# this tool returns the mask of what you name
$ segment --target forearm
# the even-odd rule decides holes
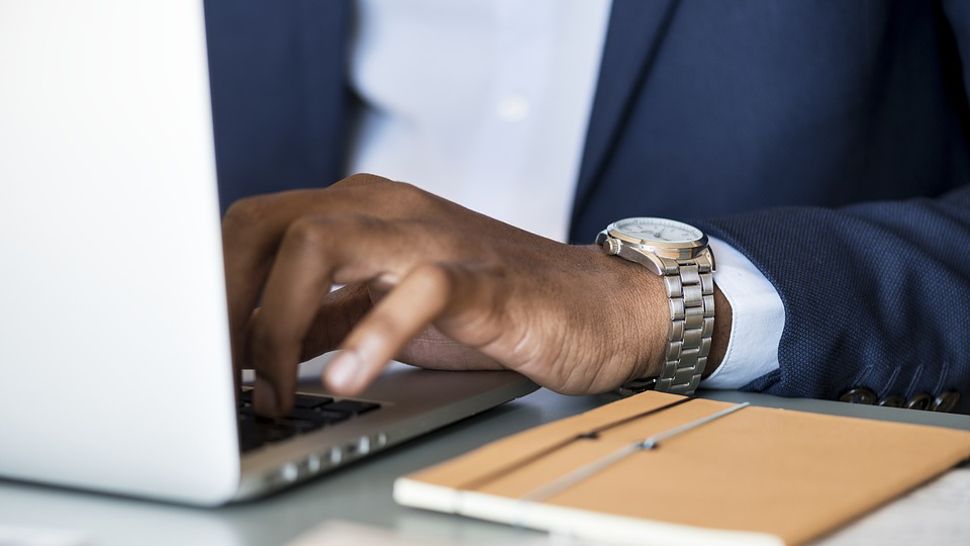
[[[970,242],[970,188],[963,188],[939,199],[919,199],[906,202],[862,204],[838,210],[802,207],[761,211],[702,223],[703,228],[743,252],[765,275],[778,291],[785,308],[785,330],[778,351],[781,368],[746,387],[784,395],[837,398],[851,388],[864,387],[876,393],[878,399],[895,394],[909,398],[924,392],[934,396],[944,391],[965,389],[970,382],[970,342],[964,325],[970,324],[970,257],[964,250]]]

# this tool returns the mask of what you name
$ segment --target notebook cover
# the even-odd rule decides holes
[[[395,499],[402,504],[597,539],[674,544],[804,544],[832,531],[970,458],[970,432],[940,428],[756,407],[748,407],[670,439],[654,450],[636,453],[539,502],[521,500],[524,495],[623,446],[732,406],[728,403],[697,398],[661,411],[656,410],[683,397],[651,391],[511,436],[434,467],[400,478],[395,484]],[[596,438],[568,441],[587,431],[631,419],[600,433]],[[656,413],[630,419],[652,409]]]

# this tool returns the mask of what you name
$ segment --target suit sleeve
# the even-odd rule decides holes
[[[894,395],[909,400],[922,393],[935,397],[949,391],[961,399],[954,411],[970,413],[970,184],[935,198],[923,198],[902,202],[872,202],[836,209],[800,207],[775,209],[700,222],[711,233],[744,253],[766,276],[779,293],[785,309],[785,324],[778,350],[779,367],[743,388],[782,395],[837,399],[854,388],[871,390],[879,401]],[[964,89],[970,89],[970,1],[943,0],[940,4],[962,67]]]
[[[834,209],[807,207],[778,208],[700,222],[707,231],[743,252],[775,286],[785,307],[785,325],[778,349],[779,368],[746,385],[745,389],[789,396],[838,398],[851,388],[868,388],[881,399],[894,394],[908,399],[922,392],[934,396],[953,390],[962,398],[956,410],[967,412],[970,392],[970,186],[962,187],[938,198],[923,198],[902,202],[875,202]]]

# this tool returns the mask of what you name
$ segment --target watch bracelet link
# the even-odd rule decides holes
[[[659,391],[690,395],[697,389],[706,366],[713,334],[714,320],[714,291],[713,274],[708,263],[692,261],[683,261],[668,269],[662,278],[668,295],[671,320],[664,360],[659,377],[633,380],[620,387],[620,394],[629,395],[653,388]]]

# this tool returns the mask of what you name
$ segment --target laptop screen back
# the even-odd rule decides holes
[[[202,7],[202,1],[56,0],[0,0],[0,232],[0,434],[0,475],[192,502],[217,503],[234,493],[239,476]]]

